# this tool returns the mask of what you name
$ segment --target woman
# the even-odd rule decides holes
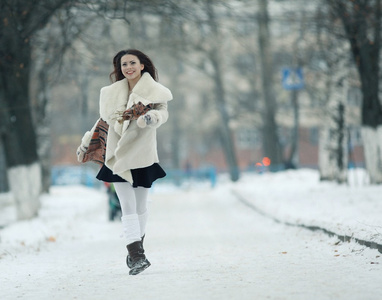
[[[143,243],[148,214],[147,207],[147,200],[149,188],[156,179],[164,177],[165,173],[158,163],[156,135],[156,129],[168,120],[167,102],[173,99],[170,90],[157,82],[157,71],[150,58],[140,51],[133,49],[120,51],[113,59],[114,70],[109,76],[114,83],[101,89],[100,96],[100,117],[109,125],[106,145],[105,162],[98,174],[96,179],[113,183],[121,205],[122,216],[121,218],[128,249],[127,264],[131,269],[129,275],[137,275],[151,265],[144,254]],[[92,130],[86,133],[77,152],[78,160],[82,161],[94,131],[95,125]]]

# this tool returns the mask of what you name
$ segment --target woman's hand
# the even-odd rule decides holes
[[[144,115],[139,117],[137,120],[137,124],[140,128],[144,128],[148,125],[151,126],[155,126],[158,122],[158,120],[154,113],[149,112]]]
[[[91,130],[92,131],[87,131],[82,138],[80,146],[77,149],[76,153],[78,161],[82,164],[83,160],[85,154],[88,149],[90,142],[96,126],[99,120],[97,120],[97,121]]]
[[[78,148],[76,153],[77,155],[77,159],[79,163],[83,162],[84,156],[87,150],[87,147],[86,147],[81,144]]]

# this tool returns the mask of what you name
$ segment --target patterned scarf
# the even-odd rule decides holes
[[[84,163],[88,161],[91,161],[98,164],[103,165],[105,159],[106,145],[108,129],[109,126],[104,120],[100,119],[96,126],[95,130],[93,134],[88,148],[84,156],[83,161]]]
[[[135,104],[130,108],[126,110],[122,113],[122,118],[118,119],[119,123],[121,123],[126,120],[137,120],[140,116],[144,115],[153,108],[153,104],[150,104],[146,106],[144,105],[140,102],[136,103],[138,104]]]

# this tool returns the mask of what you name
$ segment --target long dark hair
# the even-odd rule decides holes
[[[119,81],[125,78],[121,70],[121,59],[123,56],[128,54],[136,56],[139,59],[140,63],[144,65],[144,69],[141,72],[141,74],[148,72],[155,81],[159,80],[158,79],[157,70],[154,65],[150,58],[147,55],[140,51],[135,49],[126,49],[128,50],[123,50],[118,52],[114,57],[113,59],[113,63],[114,69],[110,76],[111,81],[114,82]]]

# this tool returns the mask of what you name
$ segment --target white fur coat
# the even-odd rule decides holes
[[[133,182],[130,170],[133,169],[147,167],[155,163],[159,162],[157,151],[156,129],[168,120],[167,102],[172,100],[172,95],[170,90],[154,80],[148,73],[144,73],[129,95],[127,79],[123,79],[101,89],[100,96],[100,117],[107,122],[109,126],[106,150],[105,164],[113,173],[118,175],[131,183]],[[137,127],[137,120],[129,121],[124,121],[121,125],[117,120],[123,111],[131,107],[139,102],[145,105],[154,104],[154,109],[148,112],[152,117],[157,119],[157,123],[151,126],[147,126],[144,128]]]

